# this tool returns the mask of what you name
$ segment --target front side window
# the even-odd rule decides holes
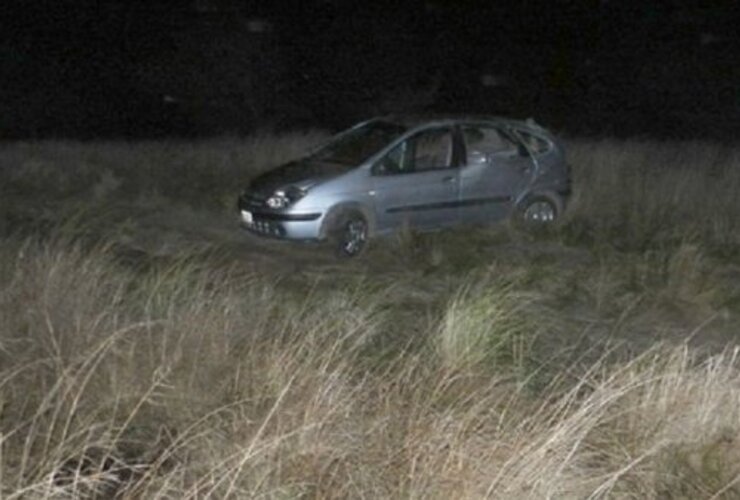
[[[400,143],[383,158],[378,165],[377,169],[379,173],[388,174],[395,174],[417,172],[448,168],[452,166],[453,139],[450,130],[445,128],[424,131]]]

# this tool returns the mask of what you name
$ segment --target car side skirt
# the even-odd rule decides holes
[[[476,198],[446,202],[431,203],[427,204],[408,205],[393,207],[386,209],[386,213],[396,213],[411,212],[431,210],[455,208],[473,206],[502,203],[510,203],[514,198],[510,196],[494,196],[496,197]]]

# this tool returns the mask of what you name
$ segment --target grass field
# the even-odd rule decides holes
[[[259,241],[239,233],[234,220],[235,195],[249,176],[296,155],[324,138],[320,132],[184,143],[8,143],[0,145],[0,433],[0,491],[2,498],[351,498],[740,498],[740,363],[737,343],[740,287],[740,148],[704,143],[568,140],[575,194],[561,226],[548,234],[528,235],[506,226],[406,235],[378,242],[357,262],[337,263],[323,249]]]

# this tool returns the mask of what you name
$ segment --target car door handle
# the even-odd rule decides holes
[[[456,177],[454,176],[446,176],[442,178],[442,182],[449,183],[455,182],[456,181]]]

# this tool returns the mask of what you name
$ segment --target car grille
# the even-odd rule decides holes
[[[250,230],[264,235],[276,237],[281,237],[285,235],[284,230],[282,226],[278,223],[256,218],[253,223],[246,227]]]

